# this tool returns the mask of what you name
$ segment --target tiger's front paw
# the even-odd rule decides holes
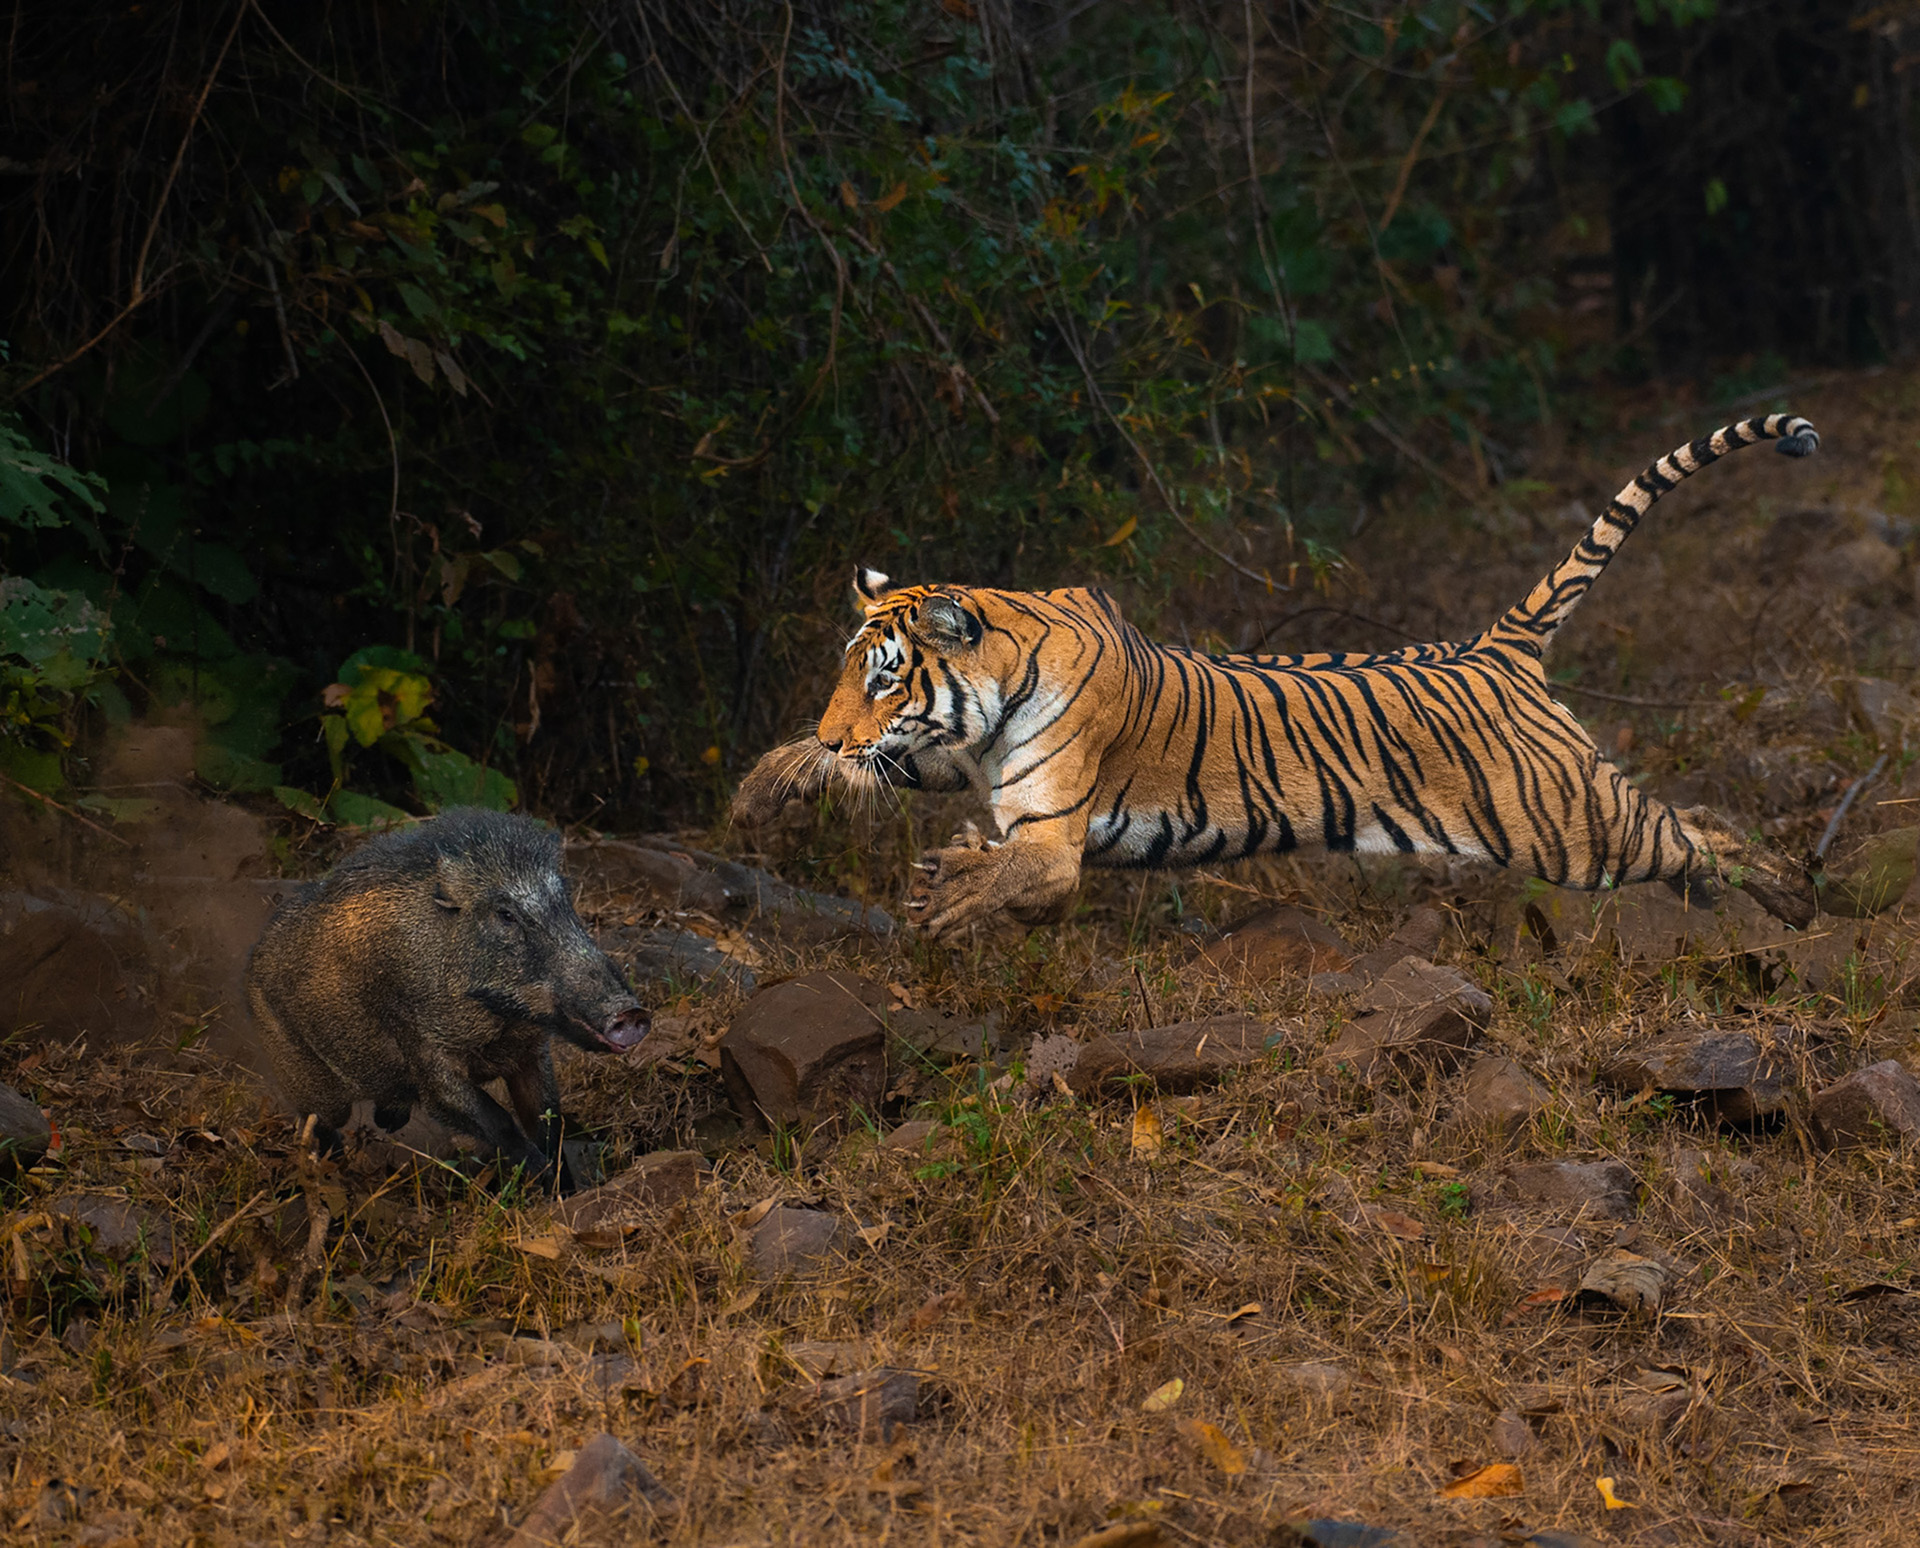
[[[905,904],[908,922],[936,941],[992,914],[999,906],[997,885],[1002,862],[1002,849],[962,845],[928,852],[916,866],[917,874],[910,886]]]

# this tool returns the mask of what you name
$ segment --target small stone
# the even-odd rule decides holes
[[[1354,1377],[1340,1366],[1327,1362],[1299,1362],[1275,1367],[1275,1374],[1283,1380],[1313,1395],[1330,1399],[1337,1399],[1346,1395],[1354,1385]]]
[[[751,1230],[751,1254],[755,1269],[763,1278],[810,1269],[844,1245],[847,1233],[838,1218],[827,1213],[782,1206],[772,1210]]]
[[[1345,971],[1355,953],[1335,929],[1316,917],[1295,907],[1275,907],[1258,913],[1231,927],[1221,938],[1205,946],[1197,955],[1196,964],[1205,964],[1240,982],[1263,982],[1318,973]]]
[[[1515,1409],[1509,1408],[1502,1411],[1493,1422],[1491,1439],[1494,1449],[1502,1456],[1511,1459],[1521,1458],[1537,1448],[1538,1441],[1528,1420]]]
[[[1818,881],[1819,907],[1825,913],[1856,918],[1869,918],[1901,900],[1920,871],[1920,826],[1907,826],[1877,834],[1852,849],[1843,860],[1832,865]]]
[[[66,1217],[83,1226],[88,1234],[88,1250],[95,1255],[117,1262],[144,1260],[162,1269],[170,1267],[174,1257],[174,1241],[171,1223],[151,1211],[123,1199],[65,1191],[48,1200],[44,1207],[49,1214]]]
[[[579,1235],[611,1232],[617,1236],[620,1227],[656,1211],[659,1207],[692,1197],[709,1167],[704,1157],[694,1151],[673,1151],[645,1154],[611,1180],[598,1187],[577,1194],[555,1206],[554,1219]]]
[[[10,1176],[29,1169],[43,1158],[51,1142],[51,1127],[38,1107],[11,1087],[0,1084],[0,1176]]]
[[[587,1532],[641,1507],[651,1512],[666,1512],[674,1507],[674,1497],[650,1472],[633,1452],[611,1434],[601,1433],[578,1451],[570,1469],[543,1492],[509,1540],[504,1548],[550,1548],[563,1541],[583,1540]]]
[[[1468,1045],[1485,1025],[1492,1009],[1490,996],[1458,972],[1414,957],[1404,957],[1367,992],[1366,1011],[1346,1027],[1320,1057],[1324,1064],[1349,1067],[1362,1081],[1371,1084],[1391,1072],[1407,1073],[1426,1067],[1449,1070],[1458,1066]]]
[[[1502,1055],[1482,1054],[1469,1064],[1453,1115],[1455,1123],[1479,1129],[1489,1129],[1509,1138],[1550,1105],[1552,1095],[1548,1087],[1513,1060]]]
[[[817,1391],[821,1412],[826,1421],[868,1439],[891,1439],[896,1427],[913,1422],[918,1412],[919,1377],[912,1373],[880,1367],[821,1382]]]
[[[1428,905],[1414,907],[1379,947],[1355,959],[1346,971],[1364,984],[1388,975],[1405,957],[1430,960],[1438,949],[1445,933],[1445,917],[1439,910]]]
[[[1820,590],[1855,595],[1861,595],[1889,582],[1898,575],[1902,561],[1900,552],[1879,536],[1865,535],[1841,543],[1808,559],[1803,568],[1803,578]]]
[[[846,972],[816,972],[758,991],[739,1014],[719,1045],[722,1075],[736,1110],[751,1123],[815,1126],[843,1121],[855,1107],[877,1113],[887,1087],[887,990]]]
[[[1044,1096],[1052,1094],[1056,1077],[1063,1081],[1078,1063],[1084,1045],[1062,1034],[1036,1037],[1029,1049],[1026,1060],[1027,1089],[1032,1093]]]
[[[1163,1092],[1183,1092],[1218,1079],[1222,1074],[1262,1063],[1279,1034],[1256,1018],[1231,1015],[1100,1037],[1080,1046],[1077,1059],[1064,1078],[1075,1095],[1086,1097],[1107,1083],[1119,1083],[1132,1076],[1145,1075]]]
[[[1624,1091],[1648,1090],[1705,1100],[1723,1121],[1748,1125],[1785,1109],[1798,1082],[1798,1067],[1809,1049],[1805,1032],[1791,1027],[1733,1028],[1683,1025],[1619,1055],[1599,1071],[1600,1081]]]
[[[1667,1189],[1668,1201],[1683,1219],[1696,1226],[1719,1226],[1733,1220],[1740,1211],[1740,1206],[1731,1193],[1717,1180],[1716,1174],[1727,1170],[1723,1161],[1717,1163],[1714,1153],[1693,1149],[1681,1149],[1673,1155]]]
[[[830,1377],[842,1376],[865,1369],[871,1353],[865,1344],[857,1341],[822,1341],[801,1341],[786,1345],[783,1352],[807,1378],[817,1381]]]
[[[1672,1271],[1661,1262],[1617,1247],[1608,1251],[1590,1268],[1575,1291],[1574,1303],[1588,1307],[1607,1305],[1623,1311],[1653,1312],[1659,1310]]]
[[[693,932],[659,927],[617,928],[600,932],[598,944],[636,979],[666,979],[732,982],[750,994],[757,984],[750,966],[722,950],[712,939]],[[649,1038],[658,1034],[658,1021]]]
[[[898,1040],[916,1052],[931,1058],[980,1060],[984,1058],[997,1028],[997,1018],[991,1017],[984,1021],[972,1021],[951,1012],[931,1009],[893,1011],[889,1018],[891,1031]]]
[[[1571,1208],[1577,1215],[1624,1221],[1634,1214],[1637,1183],[1633,1173],[1619,1161],[1578,1162],[1559,1161],[1512,1166],[1503,1172],[1493,1187],[1497,1197],[1528,1204]]]
[[[1920,719],[1920,699],[1908,688],[1883,679],[1859,677],[1850,686],[1845,696],[1855,721],[1873,734],[1883,748],[1897,748],[1902,744],[1907,733]]]
[[[1891,1145],[1920,1136],[1920,1082],[1898,1061],[1886,1060],[1852,1073],[1818,1093],[1811,1102],[1813,1120],[1822,1139],[1829,1147],[1840,1149],[1861,1145]]]

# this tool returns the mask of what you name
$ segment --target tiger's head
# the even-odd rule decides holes
[[[888,576],[862,566],[855,571],[854,586],[864,605],[864,621],[847,646],[842,672],[816,733],[822,748],[853,769],[883,774],[890,762],[931,747],[965,749],[990,733],[999,697],[993,631],[987,627],[977,595],[965,588],[941,586],[892,588]]]

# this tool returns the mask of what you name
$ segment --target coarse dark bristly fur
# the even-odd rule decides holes
[[[429,821],[373,839],[277,910],[248,960],[247,990],[253,1017],[294,1111],[315,1116],[322,1145],[335,1149],[355,1099],[372,1099],[378,1126],[396,1130],[419,1100],[433,1117],[537,1175],[559,1160],[559,1096],[550,1048],[553,1035],[591,1050],[625,1050],[646,1033],[648,1020],[618,970],[586,933],[560,871],[559,834],[522,816],[457,808]],[[496,1077],[505,1081],[512,1115],[482,1088]]]
[[[1815,914],[1812,881],[1798,868],[1746,841],[1706,808],[1676,809],[1635,789],[1551,694],[1542,659],[1553,636],[1655,500],[1687,477],[1732,451],[1767,439],[1794,457],[1814,452],[1820,438],[1806,419],[1776,414],[1729,425],[1656,461],[1619,492],[1568,556],[1486,631],[1462,642],[1417,645],[1386,654],[1211,655],[1146,640],[1104,592],[1086,589],[1025,593],[952,586],[892,587],[884,574],[855,572],[866,614],[816,734],[770,751],[740,785],[732,814],[749,827],[770,819],[787,800],[831,789],[976,789],[991,808],[1001,841],[970,836],[927,856],[907,902],[909,918],[937,937],[1003,910],[1028,923],[1058,917],[1070,905],[1083,866],[1182,867],[1299,848],[1472,856],[1572,887],[1593,889],[1644,881],[1740,885],[1785,922],[1802,928]]]

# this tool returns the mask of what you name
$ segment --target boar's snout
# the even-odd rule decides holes
[[[645,1009],[636,1007],[616,1013],[597,1033],[599,1042],[610,1051],[623,1052],[633,1047],[644,1038],[650,1029],[650,1015]]]

